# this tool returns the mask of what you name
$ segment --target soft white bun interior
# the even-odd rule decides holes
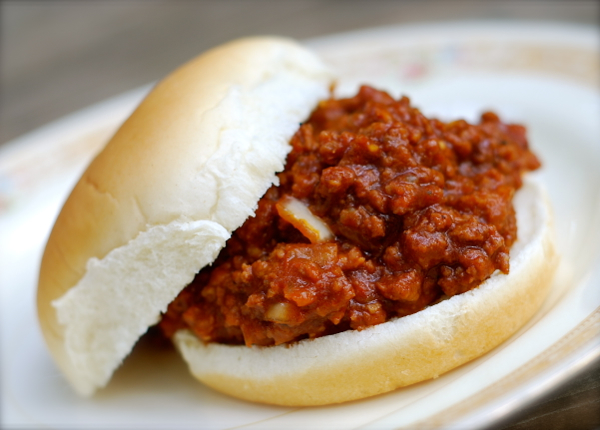
[[[348,331],[333,335],[299,342],[290,346],[260,347],[231,346],[213,343],[205,344],[188,331],[179,331],[175,337],[176,344],[196,378],[215,389],[246,400],[286,405],[319,405],[363,398],[435,377],[485,353],[512,335],[530,319],[544,300],[556,265],[551,212],[546,196],[535,181],[529,179],[515,197],[519,238],[511,250],[510,274],[505,275],[498,272],[477,288],[429,307],[420,312],[360,331]]]
[[[328,97],[331,74],[315,56],[294,42],[277,38],[251,38],[236,41],[212,50],[183,66],[158,84],[91,164],[75,187],[60,213],[46,247],[41,268],[38,291],[38,312],[43,333],[57,364],[78,392],[86,396],[104,386],[138,339],[202,267],[212,262],[230,235],[255,209],[258,200],[276,180],[275,173],[283,169],[291,136],[320,100]]]

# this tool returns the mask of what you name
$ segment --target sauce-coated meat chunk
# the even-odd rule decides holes
[[[427,118],[404,97],[396,100],[387,94],[364,85],[355,97],[323,101],[293,137],[285,171],[279,174],[280,186],[273,186],[260,201],[255,215],[234,233],[214,264],[201,270],[192,283],[171,303],[160,324],[167,337],[180,328],[189,328],[202,340],[247,345],[275,345],[354,329],[358,330],[419,311],[444,295],[451,296],[475,288],[495,271],[509,272],[509,249],[517,236],[512,197],[521,184],[523,173],[539,167],[539,161],[529,150],[523,126],[502,123],[494,113],[484,113],[476,126],[461,120],[447,123]]]

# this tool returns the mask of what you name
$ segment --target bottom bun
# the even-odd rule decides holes
[[[519,239],[512,247],[510,273],[506,275],[497,272],[477,288],[440,302],[417,313],[359,331],[348,331],[311,340],[304,340],[289,346],[259,347],[233,346],[213,343],[205,344],[188,331],[180,331],[174,336],[175,344],[187,362],[194,376],[205,384],[230,395],[252,401],[283,405],[320,405],[348,401],[368,397],[421,381],[434,378],[487,352],[507,339],[528,321],[540,307],[547,294],[556,265],[556,257],[553,239],[551,210],[544,192],[535,181],[527,180],[515,197]]]

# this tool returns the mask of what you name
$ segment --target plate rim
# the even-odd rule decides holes
[[[56,120],[0,145],[0,170],[3,161],[20,151],[26,146],[40,144],[39,137],[49,133],[58,133],[69,125],[90,120],[112,106],[136,99],[148,90],[152,84],[148,84],[93,104],[86,108],[77,111]],[[528,401],[533,401],[541,395],[563,383],[567,379],[582,371],[594,361],[600,359],[600,340],[593,345],[589,344],[578,349],[579,353],[573,353],[551,369],[541,373],[529,384]],[[362,37],[366,34],[394,31],[409,32],[415,29],[439,28],[442,23],[418,23],[414,24],[393,25],[354,30],[302,40],[306,45],[318,48],[319,44],[328,43],[348,37]],[[559,23],[534,21],[534,26],[527,31],[535,32],[537,27],[542,28],[546,31],[555,28],[565,31],[576,30],[586,37],[594,36],[595,44],[600,38],[596,33],[598,27]],[[477,419],[476,414],[464,415],[462,420],[455,423],[445,423],[451,427],[457,423],[466,425],[470,427],[496,425],[498,421],[486,423]],[[496,31],[505,26],[505,22],[493,20],[487,21],[467,22],[474,27],[470,31],[477,26],[493,24],[489,29]],[[600,315],[600,307],[592,313],[587,318],[562,338],[566,338],[596,315]],[[444,22],[446,28],[464,25],[462,21]],[[555,376],[550,383],[544,376],[549,372]],[[492,406],[496,411],[505,408],[507,404]],[[562,366],[563,371],[558,377],[554,369]],[[528,21],[519,21],[519,25],[527,26]],[[531,361],[536,360],[547,351],[543,351]],[[554,348],[560,341],[552,345],[549,349]],[[565,367],[568,361],[573,364]],[[0,221],[4,213],[0,212]]]

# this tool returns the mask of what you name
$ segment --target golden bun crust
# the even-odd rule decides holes
[[[508,338],[527,322],[539,308],[547,294],[556,264],[552,227],[552,216],[547,197],[536,182],[529,179],[515,197],[519,238],[511,250],[511,266],[509,275],[497,273],[477,288],[429,307],[420,312],[360,331],[351,331],[300,342],[288,347],[253,347],[204,344],[188,331],[178,331],[175,342],[195,377],[205,384],[230,395],[251,401],[294,406],[321,405],[359,399],[390,391],[400,387],[436,377],[487,352]]]
[[[88,395],[107,383],[115,369],[129,352],[138,338],[203,266],[212,262],[232,231],[254,212],[258,200],[276,179],[275,173],[283,168],[291,137],[319,100],[327,97],[332,76],[315,56],[294,42],[278,38],[250,38],[236,41],[211,50],[179,68],[156,86],[91,164],[76,185],[56,221],[44,253],[39,280],[37,302],[41,328],[54,359],[69,381],[80,394]]]

